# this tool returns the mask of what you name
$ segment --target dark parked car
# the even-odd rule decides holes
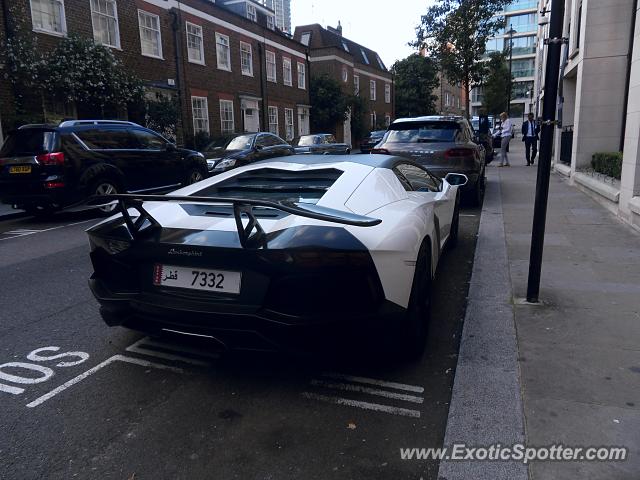
[[[209,175],[215,175],[240,166],[274,157],[292,155],[295,153],[294,148],[283,139],[271,133],[265,132],[240,134],[232,138],[222,148],[220,145],[222,141],[213,142],[202,151],[208,165]]]
[[[485,186],[485,150],[482,145],[474,141],[474,133],[468,121],[462,117],[452,116],[427,116],[423,117],[397,119],[391,124],[383,139],[371,152],[404,156],[424,165],[428,170],[439,177],[443,178],[449,173],[463,173],[470,179],[463,189],[463,193],[477,204],[482,202]]]
[[[370,153],[371,149],[377,145],[381,141],[383,137],[387,130],[379,130],[377,131],[373,131],[368,134],[360,143],[360,149],[361,153]]]
[[[178,148],[158,133],[130,122],[98,120],[74,120],[62,122],[58,125],[26,125],[10,132],[0,151],[0,200],[34,214],[46,214],[80,202],[93,195],[129,192],[160,193],[202,180],[207,174],[206,163],[203,156],[197,152]],[[108,214],[114,207],[107,206],[100,209]]]
[[[314,134],[301,136],[297,141],[295,148],[296,154],[350,154],[351,149],[349,145],[345,143],[338,143],[333,134]]]

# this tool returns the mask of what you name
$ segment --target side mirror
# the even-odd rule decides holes
[[[175,152],[177,149],[176,145],[172,143],[167,143],[165,149],[168,152]]]
[[[264,149],[264,146],[262,145],[257,145],[253,148],[257,151],[260,151]]]
[[[454,186],[458,186],[462,187],[468,183],[468,178],[466,175],[457,173],[449,173],[445,176],[445,180],[451,185]]]

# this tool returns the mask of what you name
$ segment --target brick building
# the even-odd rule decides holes
[[[348,39],[342,35],[342,28],[324,28],[318,24],[295,27],[294,39],[307,46],[313,75],[326,74],[340,82],[345,93],[361,95],[366,100],[365,128],[372,130],[378,128],[385,128],[394,119],[394,101],[393,78],[376,52]],[[340,141],[355,144],[358,139],[352,138],[350,118],[342,124],[336,126],[335,134]]]
[[[75,33],[112,48],[127,70],[144,80],[148,98],[163,95],[177,98],[180,108],[180,123],[186,140],[201,130],[215,137],[234,132],[268,130],[290,139],[309,130],[309,67],[305,47],[276,29],[274,12],[257,1],[245,0],[214,3],[210,0],[0,0],[3,5],[0,9],[0,39],[7,35],[7,17],[18,15],[24,18],[10,19],[28,23],[41,49],[51,49],[62,38]],[[6,128],[13,108],[11,87],[4,81],[0,86],[0,111]],[[77,116],[85,118],[93,113],[72,110]],[[60,115],[70,116],[68,109]]]

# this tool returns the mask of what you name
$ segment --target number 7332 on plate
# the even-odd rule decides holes
[[[154,268],[153,279],[153,284],[157,286],[170,287],[195,290],[199,290],[222,293],[239,294],[241,283],[241,273],[237,272],[222,270],[205,269],[192,267],[156,264]]]

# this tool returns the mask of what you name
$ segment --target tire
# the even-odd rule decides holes
[[[418,361],[422,356],[426,347],[431,311],[431,249],[428,238],[421,247],[416,264],[409,303],[401,329],[398,345],[400,357],[409,361]]]
[[[483,202],[485,191],[486,184],[485,171],[483,170],[480,175],[474,189],[471,197],[471,201],[473,206],[481,206]]]
[[[203,180],[207,177],[207,173],[201,168],[191,168],[187,173],[183,186],[185,186],[193,184]]]
[[[455,248],[458,244],[459,224],[460,197],[460,193],[458,191],[456,199],[454,210],[449,237],[447,243],[447,247],[451,249]]]
[[[346,150],[346,155],[350,155],[351,154],[351,150],[349,149]]]
[[[113,180],[109,178],[102,178],[93,182],[89,190],[89,196],[96,196],[114,194],[118,194],[120,190],[118,184]],[[117,208],[116,204],[103,207],[100,207],[95,210],[101,216],[109,216],[114,214]]]

